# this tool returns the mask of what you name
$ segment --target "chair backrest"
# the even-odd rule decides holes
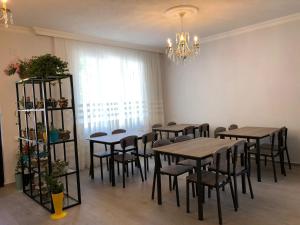
[[[126,132],[126,130],[124,129],[115,129],[117,130],[113,130],[112,133],[113,134],[127,133]]]
[[[242,140],[238,142],[232,147],[233,149],[233,155],[232,159],[233,161],[233,165],[232,172],[236,173],[236,169],[238,164],[238,160],[240,159],[240,165],[246,169],[250,168],[249,167],[248,160],[248,149],[247,142],[243,140]]]
[[[219,133],[227,130],[226,129],[225,127],[217,127],[214,132],[214,137],[217,138],[219,137]]]
[[[230,157],[231,149],[227,147],[224,147],[215,152],[214,156],[213,154],[213,159],[215,167],[215,184],[218,184],[219,176],[221,174],[220,170],[221,164],[223,164],[227,165],[227,173],[226,175],[230,177],[231,170],[230,169],[230,164],[231,162]]]
[[[124,138],[121,139],[120,142],[121,147],[123,151],[130,150],[138,150],[138,137],[134,135],[130,136],[128,136]],[[127,148],[132,147],[129,149]]]
[[[159,123],[157,124],[152,125],[152,128],[157,128],[162,127],[162,124]]]
[[[162,139],[158,140],[153,143],[153,147],[156,148],[156,147],[160,147],[171,144],[170,140],[166,139]]]
[[[185,141],[190,140],[193,138],[187,135],[181,135],[183,136],[179,136],[174,139],[174,143],[182,142]]]
[[[96,132],[92,134],[91,133],[90,138],[93,138],[98,137],[105,136],[108,134],[104,132]]]
[[[176,122],[168,122],[167,126],[177,125],[176,124]]]
[[[280,144],[278,144],[281,148],[282,149],[286,149],[287,147],[287,139],[288,129],[286,127],[282,127],[280,130],[280,138],[278,139],[278,143]]]
[[[231,130],[238,129],[238,125],[234,124],[231,124],[228,128],[228,130]]]
[[[207,123],[203,123],[205,124],[201,124],[199,127],[200,137],[209,137],[209,124]]]
[[[157,133],[153,132],[149,132],[151,133],[144,134],[142,137],[142,141],[144,145],[144,149],[146,152],[147,144],[150,143],[151,143],[151,147],[153,147],[153,143],[156,141],[158,136]]]
[[[183,133],[185,135],[189,135],[189,134],[193,135],[193,138],[195,138],[195,127],[193,126],[188,126],[184,128]]]

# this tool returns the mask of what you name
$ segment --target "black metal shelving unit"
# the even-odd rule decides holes
[[[50,212],[54,211],[51,199],[51,195],[47,189],[44,181],[45,173],[51,174],[53,162],[59,159],[73,163],[60,178],[64,183],[65,187],[64,198],[64,209],[75,206],[81,203],[80,183],[77,140],[74,95],[73,82],[72,75],[64,75],[62,76],[49,76],[46,78],[41,78],[33,77],[21,80],[16,83],[17,106],[19,137],[19,145],[22,161],[23,192]],[[72,123],[71,135],[69,139],[61,139],[51,143],[50,135],[50,126],[54,124],[64,130],[66,125],[65,122],[66,116]],[[51,106],[47,103],[47,99],[52,99],[55,94],[60,100],[63,96],[63,91],[66,86],[69,90],[69,105],[62,108],[60,106],[56,107]],[[42,139],[38,129],[38,124],[43,123],[43,132]],[[32,97],[32,102],[31,106],[27,107],[25,101],[28,97]],[[43,103],[42,107],[37,108],[37,101],[38,97]],[[34,135],[29,133],[33,131]]]

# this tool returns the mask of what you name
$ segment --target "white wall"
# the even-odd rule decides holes
[[[165,58],[164,97],[166,117],[166,121],[189,122],[209,122],[212,128],[219,126],[227,126],[234,122],[240,126],[250,125],[255,126],[261,126],[280,127],[284,125],[289,128],[289,136],[288,143],[292,161],[300,163],[300,20],[254,31],[202,44],[200,56],[187,65],[175,65]]]
[[[17,58],[24,59],[36,55],[53,52],[53,41],[51,38],[35,36],[25,29],[20,31],[9,32],[2,29],[0,29],[0,112],[2,112],[3,140],[5,180],[6,184],[14,181],[14,172],[16,161],[16,156],[18,145],[16,138],[18,136],[17,119],[15,112],[16,110],[16,99],[15,82],[19,77],[9,77],[4,74],[3,71],[10,62]]]

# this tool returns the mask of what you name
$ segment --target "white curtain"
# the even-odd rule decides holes
[[[88,152],[89,154],[86,138],[92,133],[98,131],[110,132],[115,129],[122,128],[129,130],[149,130],[152,124],[164,121],[161,78],[161,54],[142,51],[120,48],[60,39],[55,39],[55,48],[57,55],[68,61],[70,70],[73,75],[74,83],[78,133],[80,161],[81,167],[85,167],[89,161]]]

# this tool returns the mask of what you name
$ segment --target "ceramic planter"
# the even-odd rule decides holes
[[[63,211],[63,203],[64,193],[63,192],[56,194],[51,194],[55,213],[51,215],[51,218],[55,220],[60,219],[65,217],[67,213]]]

